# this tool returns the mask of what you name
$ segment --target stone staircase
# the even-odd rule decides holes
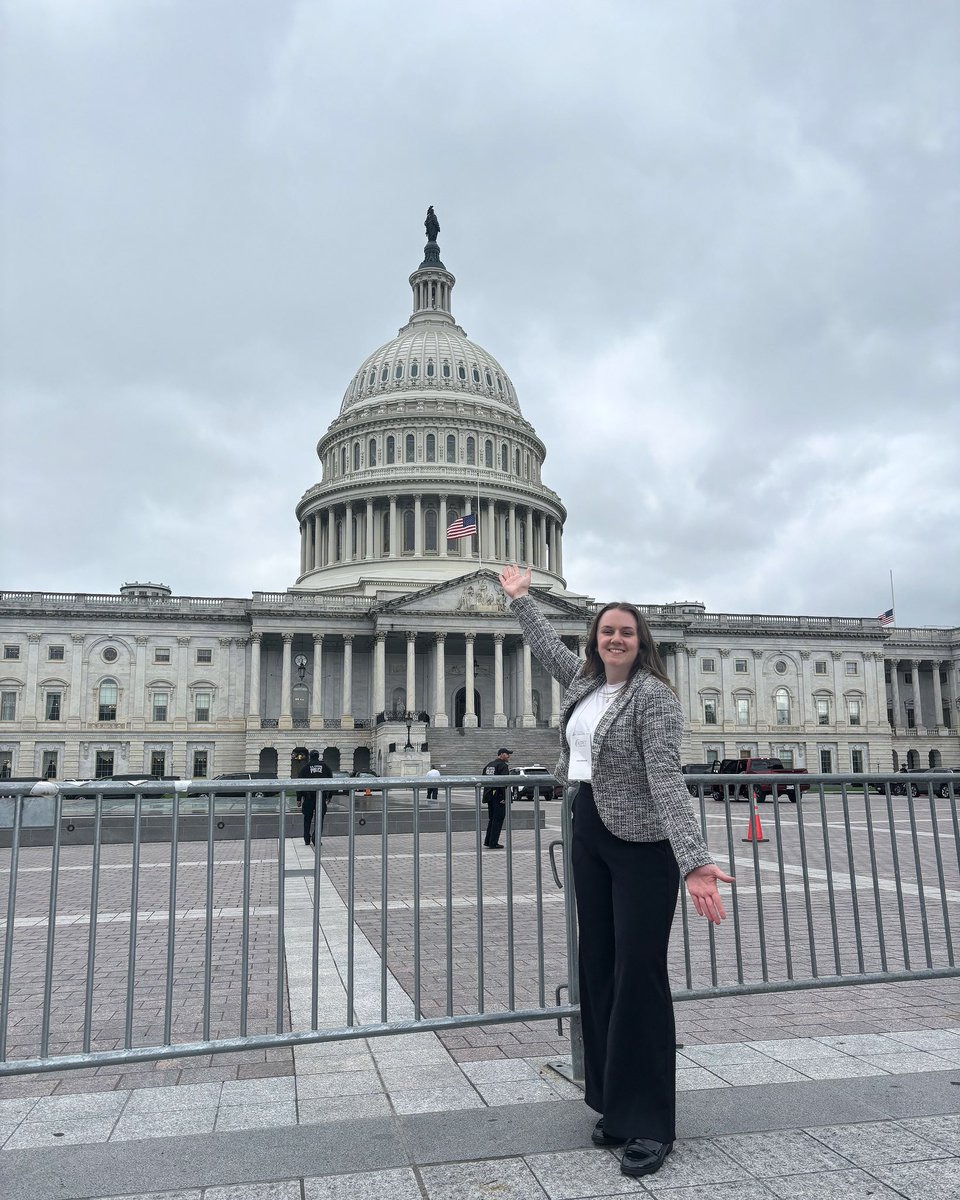
[[[438,729],[431,726],[428,731],[428,742],[431,762],[445,775],[479,774],[487,763],[495,757],[499,748],[504,745],[512,750],[511,767],[516,768],[540,764],[552,772],[559,756],[559,731],[554,728],[514,728]]]

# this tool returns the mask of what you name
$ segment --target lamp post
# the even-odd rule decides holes
[[[402,718],[407,727],[407,739],[404,750],[412,750],[413,746],[410,737],[412,725],[417,718],[417,714],[411,711],[407,711]]]
[[[294,661],[300,681],[303,682],[306,673],[307,659],[303,654],[298,654]]]

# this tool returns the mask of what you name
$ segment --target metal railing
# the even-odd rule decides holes
[[[535,799],[507,805],[503,855],[483,852],[485,777],[430,779],[270,780],[271,795],[256,794],[259,781],[155,782],[69,785],[0,783],[0,833],[9,844],[0,987],[0,1076],[394,1034],[570,1018],[574,1076],[580,1072],[576,917],[571,873],[569,805]],[[958,975],[951,918],[960,900],[960,779],[953,773],[924,774],[919,797],[893,794],[903,775],[806,775],[799,801],[761,802],[757,789],[786,785],[782,775],[751,776],[741,805],[745,776],[686,776],[712,854],[739,881],[727,891],[730,920],[719,929],[692,915],[683,892],[670,959],[677,1000]],[[298,790],[328,792],[346,833],[326,836],[306,869],[292,862],[287,838],[301,835],[293,797]],[[294,1011],[287,986],[289,946],[296,937],[310,964],[306,1006]],[[72,845],[68,830],[82,811],[92,820],[92,842]],[[188,823],[206,823],[201,842],[183,840]],[[240,839],[229,840],[229,822],[242,825]],[[162,820],[162,841],[147,835]],[[568,1004],[552,1003],[568,987]],[[379,830],[361,838],[365,822]]]

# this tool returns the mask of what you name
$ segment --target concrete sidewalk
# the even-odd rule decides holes
[[[584,1107],[579,1090],[552,1069],[544,1055],[457,1062],[437,1035],[416,1034],[296,1048],[294,1076],[0,1099],[0,1189],[8,1200],[164,1196],[168,1200],[305,1198],[379,1200],[585,1200],[650,1194],[688,1200],[705,1192],[722,1198],[903,1196],[934,1200],[960,1197],[960,1022],[952,1027],[685,1046],[678,1059],[680,1141],[662,1170],[642,1183],[620,1176],[616,1151],[595,1150],[588,1139],[595,1117]],[[293,1029],[311,1023],[313,854],[291,839],[284,891],[289,1006]],[[339,893],[321,874],[323,925],[319,970],[320,1025],[341,1023],[346,994],[347,914]],[[357,1020],[378,1020],[384,982],[393,1016],[412,1015],[411,1003],[370,942],[355,927],[354,966]]]

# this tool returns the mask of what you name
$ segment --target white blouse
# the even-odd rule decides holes
[[[570,749],[568,781],[592,782],[592,742],[596,729],[606,710],[625,685],[624,681],[618,684],[605,683],[587,696],[574,708],[567,725],[566,734]]]

